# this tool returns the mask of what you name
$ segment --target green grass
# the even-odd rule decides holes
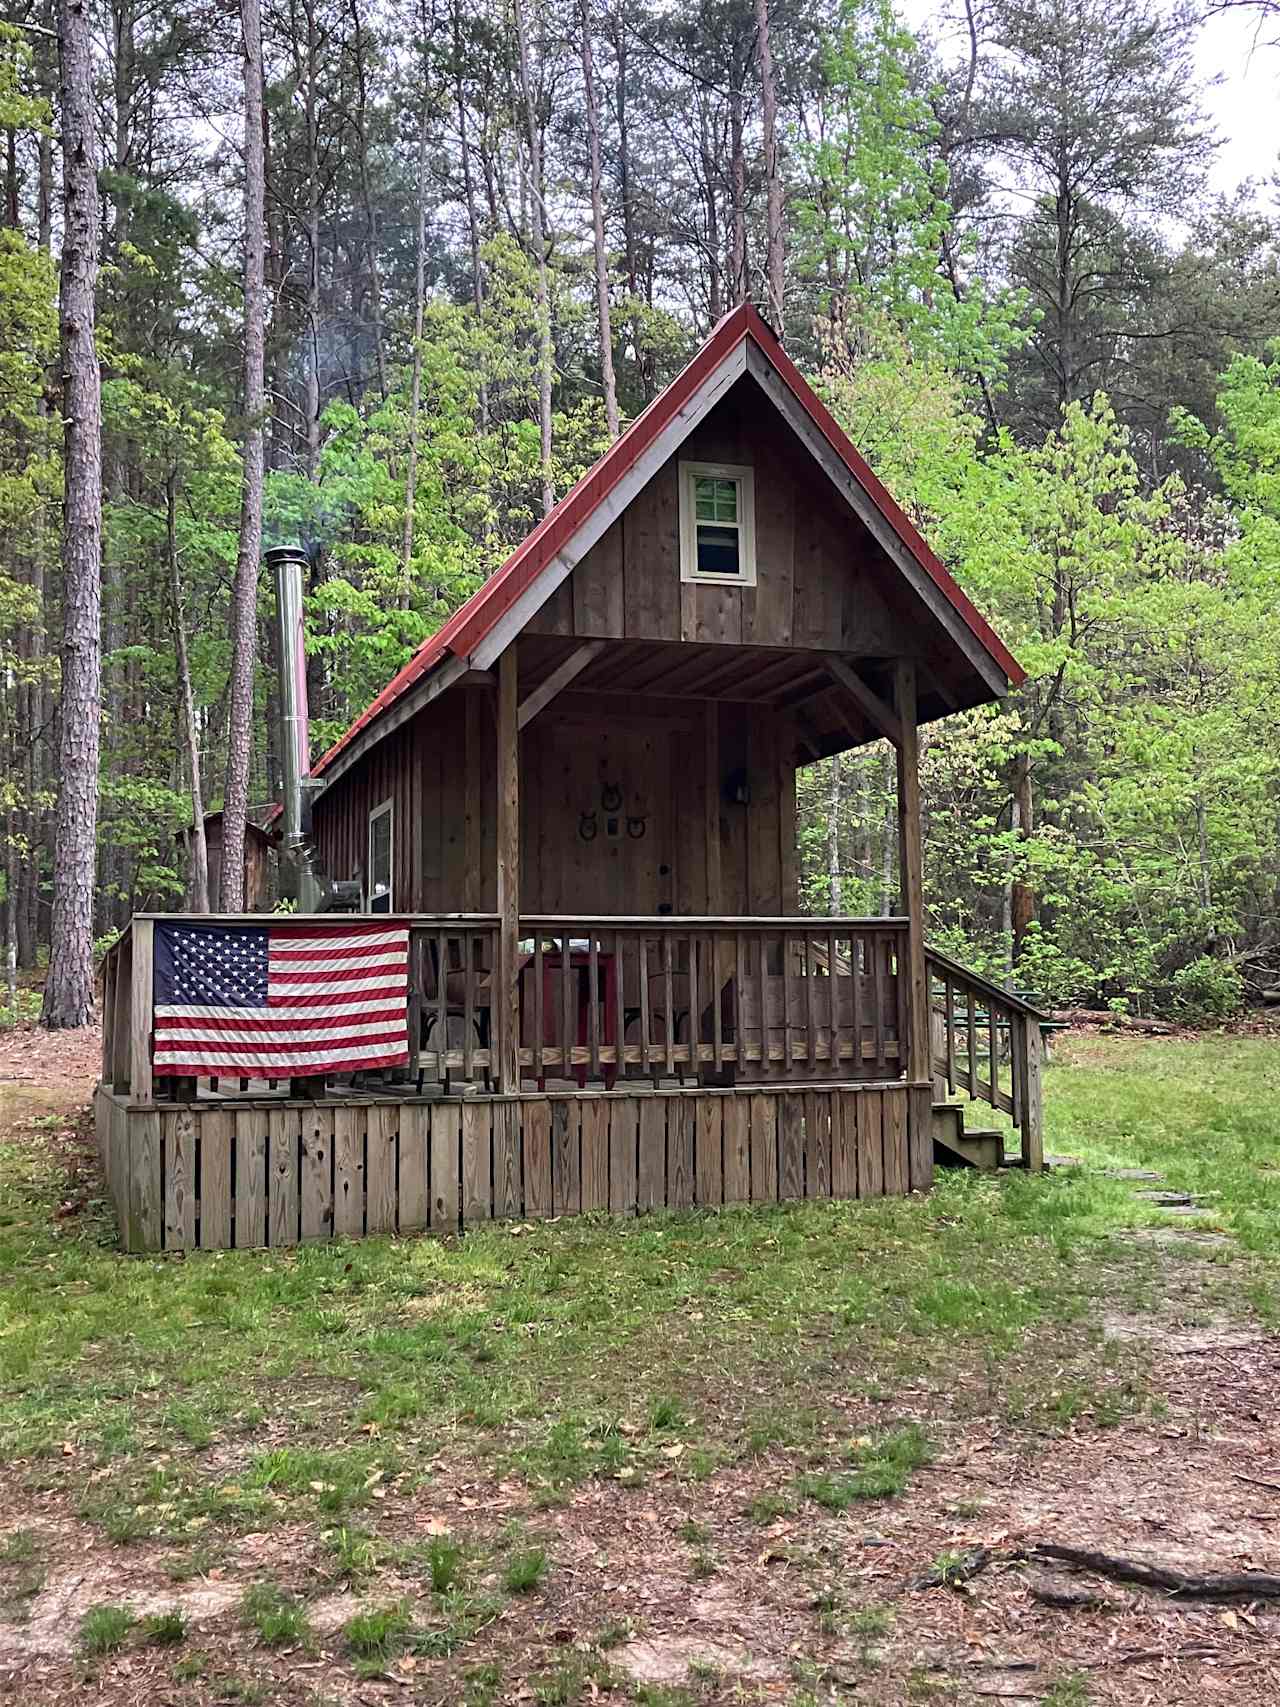
[[[67,1490],[81,1516],[122,1547],[145,1537],[170,1537],[175,1581],[235,1552],[237,1533],[290,1523],[311,1532],[321,1575],[363,1586],[389,1566],[430,1585],[436,1598],[407,1641],[426,1655],[449,1655],[477,1639],[499,1593],[528,1594],[544,1580],[547,1554],[517,1535],[486,1559],[487,1542],[462,1533],[404,1545],[377,1524],[447,1472],[489,1488],[510,1477],[540,1503],[599,1477],[618,1506],[674,1501],[674,1526],[691,1502],[690,1482],[738,1466],[757,1484],[742,1502],[760,1525],[795,1512],[798,1497],[837,1512],[901,1494],[924,1459],[924,1437],[899,1420],[905,1385],[920,1415],[990,1416],[1003,1428],[1034,1431],[1110,1426],[1148,1405],[1140,1351],[1098,1340],[1103,1308],[1139,1313],[1168,1292],[1170,1251],[1115,1236],[1164,1217],[1101,1168],[1119,1164],[1156,1168],[1173,1188],[1212,1193],[1213,1221],[1237,1242],[1210,1255],[1211,1308],[1280,1322],[1280,1042],[1213,1037],[1197,1042],[1075,1038],[1046,1076],[1047,1147],[1087,1165],[1043,1178],[943,1173],[929,1198],[560,1222],[520,1233],[487,1226],[458,1239],[370,1239],[267,1252],[190,1253],[185,1261],[122,1257],[101,1214],[55,1220],[63,1182],[56,1146],[0,1142],[0,1455],[17,1487]],[[305,1606],[266,1583],[246,1597],[245,1619],[264,1644],[303,1645],[310,1639]],[[0,1595],[11,1599],[37,1539],[19,1529],[0,1544]],[[689,1527],[689,1573],[715,1567],[705,1536]],[[866,1429],[871,1444],[847,1448],[848,1434]]]
[[[311,1630],[305,1607],[297,1600],[283,1592],[277,1585],[267,1582],[259,1582],[247,1589],[241,1601],[240,1614],[242,1624],[255,1630],[262,1643],[268,1647],[305,1646],[311,1640]]]
[[[165,1611],[147,1615],[142,1622],[142,1629],[146,1643],[156,1646],[178,1645],[186,1639],[187,1629],[185,1616],[179,1608],[172,1608]]]
[[[113,1652],[122,1646],[136,1622],[134,1615],[125,1607],[108,1604],[96,1604],[84,1614],[79,1627],[79,1639],[81,1648],[86,1654],[96,1656]]]
[[[396,1603],[379,1608],[371,1608],[354,1616],[345,1624],[344,1633],[347,1644],[353,1654],[364,1660],[385,1661],[398,1649],[413,1627],[408,1608],[404,1603]]]
[[[520,1594],[533,1592],[542,1583],[548,1568],[548,1561],[545,1549],[540,1546],[531,1546],[517,1551],[509,1559],[503,1573],[504,1584],[510,1592]]]

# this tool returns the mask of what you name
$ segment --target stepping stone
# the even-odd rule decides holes
[[[1161,1182],[1165,1176],[1153,1170],[1140,1168],[1126,1168],[1103,1169],[1103,1177],[1134,1181]]]

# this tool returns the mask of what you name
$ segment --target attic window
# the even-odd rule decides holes
[[[755,585],[753,469],[744,466],[682,462],[680,466],[681,574],[685,582],[707,582],[730,585]]]

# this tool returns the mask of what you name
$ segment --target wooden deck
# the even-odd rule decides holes
[[[144,1105],[103,1086],[94,1097],[98,1144],[127,1251],[269,1248],[376,1233],[456,1232],[495,1219],[534,1219],[599,1211],[628,1216],[663,1209],[778,1203],[796,1199],[871,1198],[927,1189],[932,1180],[931,1086],[899,1083],[746,1089],[633,1089],[541,1095],[307,1101],[283,1100]]]

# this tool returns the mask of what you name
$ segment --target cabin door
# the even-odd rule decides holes
[[[531,839],[526,843],[523,910],[580,915],[654,914],[674,910],[675,890],[672,837],[671,720],[612,722],[564,716],[537,726],[538,747],[526,792],[525,821]]]

